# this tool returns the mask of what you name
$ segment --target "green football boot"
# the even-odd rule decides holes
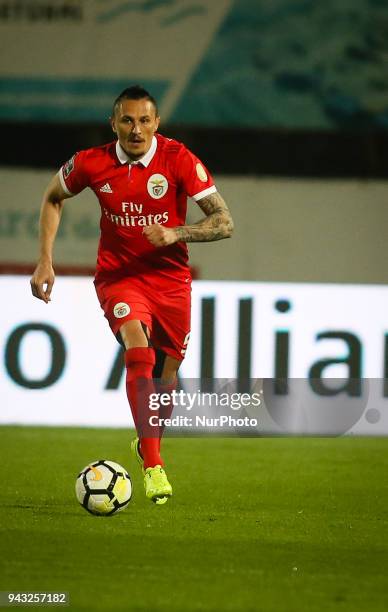
[[[137,461],[141,467],[144,474],[143,462],[143,458],[140,452],[140,442],[138,437],[137,437],[132,440],[131,445],[131,451]]]
[[[165,470],[159,465],[154,467],[150,467],[145,470],[144,483],[146,497],[158,505],[161,505],[167,502],[168,498],[172,496],[172,488],[167,478]]]

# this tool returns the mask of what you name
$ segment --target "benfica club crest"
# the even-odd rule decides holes
[[[127,304],[123,302],[119,302],[114,306],[113,311],[115,317],[118,318],[122,318],[129,314],[130,312],[130,306]]]
[[[153,174],[148,180],[147,185],[147,189],[150,196],[155,199],[159,199],[165,195],[168,189],[168,183],[167,178],[160,174]]]

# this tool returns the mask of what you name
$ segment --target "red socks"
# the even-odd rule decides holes
[[[174,382],[164,384],[160,382],[157,383],[156,390],[159,394],[168,394],[171,396],[172,391],[176,390],[177,384],[177,379],[175,379]],[[172,400],[170,397],[170,401],[167,405],[161,404],[159,410],[159,417],[165,419],[170,419],[174,408]],[[160,444],[163,434],[165,426],[161,424],[159,434],[159,451],[160,449]]]
[[[135,425],[139,435],[141,451],[144,461],[144,468],[152,467],[163,464],[160,454],[160,445],[159,430],[148,425],[148,420],[150,416],[159,416],[157,411],[150,411],[148,403],[150,394],[155,392],[152,376],[153,368],[155,364],[155,356],[154,349],[147,347],[137,347],[126,350],[125,355],[125,364],[127,369],[126,384],[127,394],[131,409]]]

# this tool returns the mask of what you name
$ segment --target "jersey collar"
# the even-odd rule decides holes
[[[148,167],[154,156],[156,151],[157,145],[157,140],[155,136],[153,136],[150,148],[144,155],[143,157],[135,161],[131,161],[127,154],[122,148],[118,140],[116,143],[116,154],[121,164],[129,163],[133,165],[140,163],[145,167]]]

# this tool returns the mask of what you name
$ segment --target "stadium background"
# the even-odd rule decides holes
[[[112,99],[129,83],[141,83],[158,97],[162,119],[161,132],[184,142],[206,163],[232,210],[236,228],[233,239],[213,245],[190,245],[191,261],[198,279],[194,314],[196,334],[188,356],[186,377],[274,376],[277,333],[290,333],[290,376],[307,378],[312,362],[329,356],[340,361],[330,371],[333,376],[350,376],[346,342],[337,339],[318,343],[318,333],[348,331],[360,341],[361,353],[358,375],[377,380],[375,394],[351,432],[371,435],[388,433],[384,378],[388,378],[386,259],[388,137],[387,4],[379,0],[351,0],[318,2],[311,0],[143,0],[128,2],[113,0],[0,0],[0,118],[2,142],[0,153],[0,281],[2,294],[0,408],[2,448],[9,467],[1,525],[4,547],[32,533],[27,550],[33,558],[27,570],[17,553],[3,563],[1,588],[72,588],[76,609],[83,609],[93,588],[88,581],[83,596],[80,581],[59,564],[59,570],[42,579],[61,533],[53,529],[51,538],[39,523],[39,511],[53,519],[58,513],[74,539],[84,523],[75,525],[65,478],[56,490],[51,465],[55,461],[71,480],[78,467],[67,465],[65,454],[78,442],[74,460],[85,463],[106,450],[128,460],[122,449],[125,432],[30,428],[25,425],[85,425],[124,426],[128,417],[122,378],[109,390],[106,383],[117,353],[94,298],[91,280],[98,237],[98,207],[88,191],[66,205],[55,251],[58,279],[49,308],[31,299],[28,280],[36,259],[39,200],[49,178],[75,151],[112,140],[108,120]],[[206,441],[208,445],[191,447],[204,459],[220,464],[237,452],[243,465],[259,465],[258,497],[243,488],[249,484],[235,467],[229,471],[247,504],[236,503],[247,528],[231,528],[235,501],[213,491],[211,473],[203,479],[205,495],[198,512],[209,517],[206,527],[198,525],[198,542],[190,541],[203,563],[203,572],[177,591],[176,605],[167,596],[178,558],[187,571],[195,558],[184,563],[178,548],[168,551],[162,593],[151,602],[140,588],[142,574],[132,567],[133,609],[163,609],[243,610],[278,609],[287,595],[291,609],[383,610],[386,596],[382,572],[386,562],[386,439],[351,438],[345,441],[276,440]],[[148,523],[170,538],[186,525],[190,505],[168,511],[167,525],[136,504],[128,521],[139,554]],[[39,502],[26,465],[43,455],[50,485]],[[177,480],[187,462],[182,439],[168,441]],[[225,553],[233,592],[212,576],[211,565]],[[63,338],[66,366],[59,372],[49,330],[47,324]],[[101,600],[108,609],[130,609],[118,600],[108,608],[117,581],[108,568],[111,585]],[[291,513],[310,507],[310,521],[301,526],[290,519]],[[303,586],[296,582],[298,554],[309,569]],[[248,526],[264,503],[259,536]],[[42,529],[49,542],[40,557],[37,551]],[[255,547],[260,541],[269,566],[261,565]],[[15,488],[12,474],[23,469],[23,484]],[[103,547],[110,545],[101,525],[96,529]],[[88,558],[79,553],[84,564],[77,569],[86,580]],[[317,484],[320,480],[331,490],[331,504]],[[275,307],[281,300],[290,300],[289,314]],[[278,487],[290,495],[276,507]],[[297,466],[298,483],[286,469],[292,462]],[[68,500],[62,512],[54,492]],[[53,458],[51,442],[64,450]],[[351,541],[344,532],[353,527],[357,533]],[[311,507],[310,490],[315,492],[317,506]],[[192,202],[188,219],[198,217]],[[289,506],[294,493],[298,509]],[[285,558],[289,574],[281,574]],[[96,364],[89,357],[100,351]],[[64,557],[75,562],[70,549]],[[337,537],[339,550],[330,547]],[[212,531],[213,517],[220,527]],[[211,332],[213,345],[204,340]],[[93,324],[85,331],[84,319]],[[24,529],[17,531],[19,516]],[[219,480],[224,470],[215,468]],[[204,464],[196,465],[203,476]]]

